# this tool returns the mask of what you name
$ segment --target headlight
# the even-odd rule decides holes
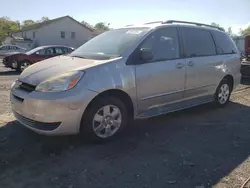
[[[11,85],[11,89],[14,89],[19,87],[21,83],[19,80],[15,80]]]
[[[72,88],[77,84],[84,74],[84,72],[80,71],[72,71],[74,72],[69,72],[58,75],[50,78],[42,82],[36,87],[36,91],[45,92],[57,92],[64,91],[68,90]]]

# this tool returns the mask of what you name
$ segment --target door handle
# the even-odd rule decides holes
[[[193,61],[189,61],[187,64],[187,66],[191,66],[190,67],[194,66],[194,62]]]
[[[176,68],[181,69],[183,66],[184,68],[184,63],[180,63],[180,62],[176,64]]]

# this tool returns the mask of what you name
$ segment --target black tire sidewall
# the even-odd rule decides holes
[[[21,70],[21,65],[26,62],[27,63],[28,63],[30,67],[31,63],[29,60],[23,60],[25,61],[20,61],[22,62],[18,63],[18,67],[17,71],[22,72],[24,70]]]
[[[124,130],[127,125],[128,121],[128,111],[125,105],[120,99],[113,97],[100,97],[94,101],[84,114],[82,119],[80,133],[85,137],[88,139],[98,141],[105,141],[110,140],[114,138],[120,133]],[[122,116],[122,122],[120,127],[115,134],[110,137],[106,138],[102,138],[97,136],[94,131],[93,128],[92,124],[94,116],[100,108],[107,105],[113,105],[117,107],[118,107],[121,112]]]
[[[229,103],[231,95],[232,89],[231,85],[230,85],[228,80],[227,79],[223,79],[220,83],[216,90],[215,97],[214,95],[215,101],[216,106],[220,107],[224,107],[225,106]],[[219,96],[218,96],[221,86],[225,84],[227,84],[229,88],[229,96],[227,100],[224,104],[221,104],[219,101]]]

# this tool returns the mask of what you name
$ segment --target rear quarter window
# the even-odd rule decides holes
[[[238,51],[237,47],[232,38],[225,33],[220,31],[212,31],[212,34],[214,38],[218,54],[222,55],[225,54],[234,54],[238,52]]]
[[[74,51],[72,48],[67,48],[64,50],[68,52],[66,53],[70,53]]]
[[[183,27],[182,29],[181,27],[181,31],[184,44],[184,53],[186,57],[194,57],[207,56],[211,56],[216,55],[216,49],[212,36],[208,30],[196,28]]]

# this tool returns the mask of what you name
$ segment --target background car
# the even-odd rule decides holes
[[[55,45],[52,45],[48,46],[44,46],[38,47],[29,51],[25,53],[16,53],[8,55],[6,55],[3,59],[3,64],[7,67],[14,69],[17,71],[22,71],[30,65],[43,60],[56,56],[64,54],[68,54],[75,50],[74,49],[74,48],[66,46]]]
[[[233,37],[233,39],[235,43],[236,44],[238,49],[241,53],[242,55],[242,59],[247,59],[245,60],[250,61],[250,35],[246,36],[239,36]]]
[[[8,54],[8,53],[19,52],[25,52],[26,50],[27,49],[14,45],[2,45],[4,46],[0,46],[0,56],[4,56]]]

